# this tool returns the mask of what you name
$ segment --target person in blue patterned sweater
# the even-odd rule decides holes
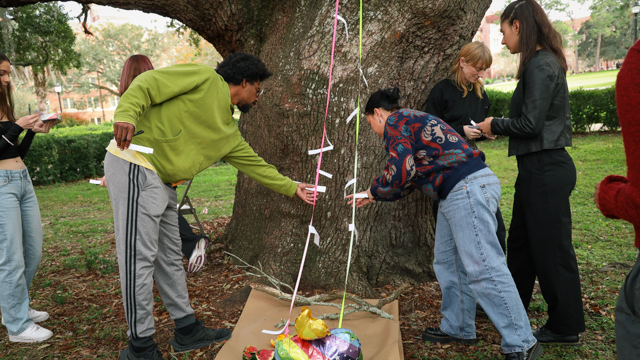
[[[501,195],[500,181],[486,165],[482,151],[472,149],[456,131],[439,118],[424,112],[401,108],[399,104],[400,95],[397,87],[378,91],[371,95],[365,108],[365,115],[374,132],[384,138],[384,144],[389,156],[383,175],[376,177],[366,192],[368,198],[355,198],[356,206],[361,207],[374,201],[395,201],[418,189],[434,200],[440,200],[436,228],[433,268],[442,291],[442,320],[440,326],[425,329],[421,338],[429,342],[475,344],[475,315],[477,299],[502,336],[502,347],[507,359],[534,359],[541,355],[542,349],[533,335],[527,315],[510,272],[496,234],[498,224],[495,216]]]

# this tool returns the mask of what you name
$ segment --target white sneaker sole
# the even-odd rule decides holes
[[[17,335],[9,335],[9,339],[11,342],[28,343],[32,343],[45,341],[51,338],[53,334],[50,330],[37,326],[39,325],[32,324],[25,332],[28,332],[31,327],[35,326],[38,330],[34,332],[31,332],[31,336],[21,334]]]
[[[192,255],[190,257],[187,271],[190,273],[198,272],[203,268],[206,262],[206,249],[208,245],[208,241],[203,237],[197,244]]]

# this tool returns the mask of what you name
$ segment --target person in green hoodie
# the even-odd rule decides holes
[[[195,317],[189,301],[180,245],[177,206],[177,194],[170,184],[191,178],[221,158],[266,187],[290,197],[297,196],[308,204],[313,204],[313,192],[306,190],[310,185],[298,184],[283,175],[257,155],[242,137],[232,116],[235,104],[242,112],[248,112],[258,101],[261,83],[272,75],[261,60],[249,54],[237,52],[227,56],[216,68],[198,64],[182,64],[145,72],[136,77],[122,97],[114,115],[114,138],[108,146],[104,164],[108,191],[113,208],[117,252],[125,316],[129,329],[129,345],[120,353],[120,359],[162,359],[162,354],[151,336],[155,331],[153,315],[153,285],[154,279],[167,310],[175,323],[174,337],[170,342],[173,352],[181,352],[207,346],[230,338],[231,334],[228,329],[210,329]],[[152,148],[153,153],[145,153],[129,149],[131,144]]]

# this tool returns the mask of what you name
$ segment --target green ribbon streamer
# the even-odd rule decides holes
[[[353,198],[352,215],[352,224],[354,224],[354,228],[351,234],[347,265],[342,303],[338,327],[342,329],[342,324],[345,306],[346,294],[348,280],[353,247],[355,232],[355,221],[356,201],[355,197]],[[359,134],[360,106],[360,87],[362,80],[362,76],[359,76],[358,97],[357,104],[356,127],[356,143],[355,150],[354,173],[354,178],[356,180],[353,186],[353,194],[355,195],[357,191],[357,179],[358,157],[358,149],[357,149]],[[363,9],[362,0],[360,0],[359,17],[359,69],[361,69],[362,51],[362,7]]]

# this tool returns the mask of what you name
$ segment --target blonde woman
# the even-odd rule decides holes
[[[424,111],[439,118],[449,125],[459,134],[464,137],[472,148],[477,149],[474,141],[481,141],[487,138],[492,139],[496,137],[484,134],[471,123],[472,120],[478,123],[484,120],[488,115],[491,103],[484,89],[483,79],[486,71],[492,65],[492,56],[489,48],[483,42],[472,42],[463,46],[451,68],[449,77],[437,83],[432,89],[424,107]],[[506,253],[506,229],[499,207],[496,213],[498,226],[496,234],[502,250]],[[433,213],[436,217],[438,210],[438,201],[433,201]]]

